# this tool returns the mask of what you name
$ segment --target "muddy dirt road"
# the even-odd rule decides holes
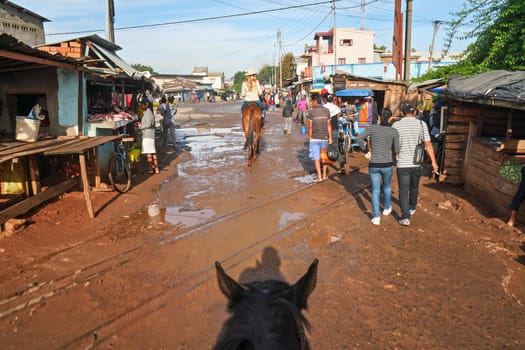
[[[320,261],[317,287],[311,296],[307,316],[313,326],[309,337],[312,349],[525,349],[525,268],[524,237],[519,227],[511,229],[481,204],[464,195],[461,189],[422,179],[420,202],[410,227],[397,225],[397,191],[394,191],[394,215],[382,218],[381,226],[371,226],[369,183],[364,156],[358,152],[350,156],[345,176],[331,170],[330,180],[316,185],[311,175],[313,168],[305,150],[305,138],[296,126],[291,135],[283,135],[280,110],[271,113],[263,137],[261,154],[255,166],[247,168],[237,104],[196,105],[179,108],[176,150],[160,148],[162,174],[147,176],[139,163],[131,192],[125,194],[95,193],[96,220],[88,219],[81,192],[72,192],[28,215],[28,227],[0,240],[0,344],[5,349],[210,349],[226,317],[225,301],[216,284],[213,262],[218,259],[230,274],[244,282],[256,279],[275,278],[295,282],[315,257]],[[160,215],[150,215],[158,207]]]

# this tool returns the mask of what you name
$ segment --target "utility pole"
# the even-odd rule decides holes
[[[333,20],[334,24],[333,29],[333,53],[334,57],[333,72],[334,78],[336,73],[337,59],[337,44],[336,31],[337,33],[336,24],[336,0],[332,0],[333,16]]]
[[[280,77],[279,75],[280,80],[279,89],[282,89],[282,60],[281,51],[282,45],[281,36],[281,32],[278,28],[277,36],[279,49],[278,51],[279,65],[279,69]]]
[[[112,0],[106,0],[105,18],[106,26],[105,31],[106,35],[106,39],[110,42],[115,43],[114,32],[114,18],[115,14],[114,5],[114,1]]]
[[[360,30],[363,31],[365,30],[365,6],[366,0],[361,0],[360,11]]]
[[[404,80],[410,80],[410,64],[411,58],[410,60],[411,54],[411,31],[412,9],[412,0],[407,0],[406,9],[406,20],[405,43],[405,48],[404,61],[405,65],[404,74]]]
[[[429,59],[428,72],[430,72],[432,64],[433,58],[434,45],[436,36],[438,31],[439,26],[443,23],[443,22],[439,20],[436,20],[433,22],[434,28],[433,36],[429,52]]]

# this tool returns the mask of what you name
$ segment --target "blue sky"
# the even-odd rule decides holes
[[[288,53],[301,54],[306,44],[312,45],[315,32],[327,31],[335,25],[330,1],[313,0],[115,0],[115,41],[122,49],[117,53],[130,64],[139,63],[151,66],[159,73],[174,74],[190,74],[194,66],[207,66],[210,72],[224,72],[228,79],[237,71],[252,69],[258,70],[265,64],[272,64],[278,61],[277,31],[281,30],[282,54]],[[9,0],[50,20],[45,24],[46,42],[54,42],[69,38],[89,35],[95,33],[104,38],[105,0]],[[413,0],[412,47],[421,52],[428,52],[432,40],[434,20],[450,21],[451,13],[462,9],[463,0],[442,0],[437,7],[435,0]],[[375,44],[391,49],[394,0],[366,0],[364,22],[364,29],[375,31]],[[336,2],[336,26],[360,29],[361,24],[360,0],[341,0]],[[435,52],[439,52],[443,47],[446,27],[442,24],[435,41]],[[455,40],[451,51],[456,52],[466,49],[467,42]],[[144,26],[137,29],[118,29],[132,26]],[[199,20],[212,17],[222,17],[218,19]],[[405,0],[402,0],[402,8],[405,13]],[[72,33],[61,35],[52,35],[58,33]],[[88,31],[82,34],[72,32]],[[172,23],[167,25],[155,24]]]

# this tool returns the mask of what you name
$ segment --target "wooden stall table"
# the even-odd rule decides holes
[[[86,154],[89,150],[93,150],[96,173],[96,177],[95,181],[98,185],[100,182],[100,169],[98,161],[98,156],[97,147],[109,142],[113,142],[122,138],[122,135],[114,135],[110,136],[102,136],[82,138],[75,142],[43,152],[43,156],[75,154],[79,156],[79,160],[81,175],[81,181],[89,216],[94,219],[94,212],[87,169]]]
[[[93,150],[96,175],[95,183],[100,184],[100,168],[98,162],[98,157],[97,146],[120,139],[122,135],[113,135],[111,136],[86,137],[84,136],[65,136],[47,140],[42,140],[32,143],[26,143],[17,141],[9,142],[0,142],[0,163],[11,161],[15,159],[23,160],[27,160],[29,173],[24,172],[24,177],[26,193],[27,198],[8,207],[0,212],[0,228],[8,220],[26,212],[38,205],[65,192],[75,186],[78,182],[77,178],[70,179],[41,192],[40,176],[36,158],[39,156],[43,156],[75,154],[79,156],[79,162],[81,173],[81,181],[88,211],[89,217],[94,218],[94,213],[86,161],[86,155],[88,151]]]

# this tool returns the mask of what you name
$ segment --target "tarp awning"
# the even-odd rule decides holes
[[[373,96],[374,94],[372,90],[373,89],[365,88],[355,88],[351,89],[345,89],[336,91],[336,96],[340,97],[359,96],[357,97]]]
[[[458,76],[451,76],[448,83],[448,87],[445,92],[448,96],[466,99],[477,99],[502,100],[521,103],[525,103],[525,71],[511,71],[497,70],[483,73],[467,78],[462,78]]]

